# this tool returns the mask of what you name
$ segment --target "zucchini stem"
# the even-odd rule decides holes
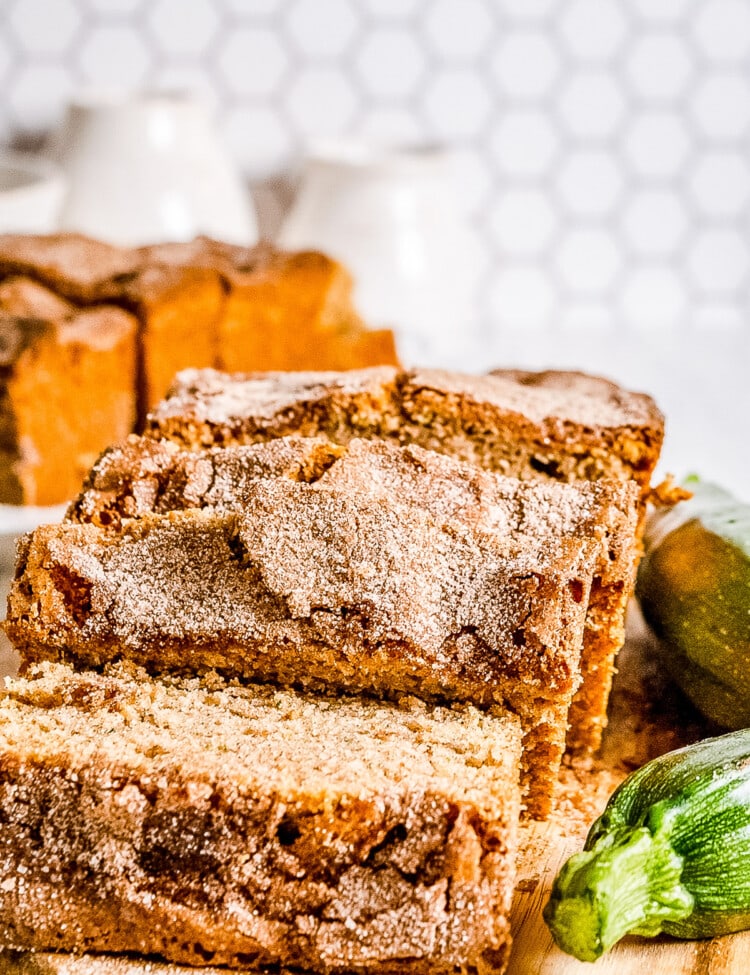
[[[661,932],[664,921],[677,921],[689,916],[693,909],[693,897],[680,881],[683,865],[683,858],[674,851],[665,832],[653,833],[646,827],[621,826],[600,836],[589,850],[571,856],[556,878],[544,916],[555,941],[561,949],[583,961],[594,961],[627,933],[655,936]]]

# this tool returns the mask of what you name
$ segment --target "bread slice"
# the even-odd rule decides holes
[[[439,496],[449,484],[427,476],[422,491],[378,493],[367,482],[367,461],[352,455],[352,462],[365,476],[363,486],[336,475],[323,444],[282,441],[243,451],[266,455],[264,461],[245,467],[245,482],[238,487],[242,460],[225,451],[219,463],[195,476],[178,472],[172,484],[153,488],[143,478],[133,489],[141,504],[177,506],[182,483],[191,507],[121,521],[105,503],[107,528],[88,523],[45,526],[25,540],[10,598],[6,631],[26,662],[62,658],[93,667],[124,656],[154,671],[194,672],[213,667],[232,677],[391,696],[409,692],[429,700],[464,700],[486,708],[498,704],[520,714],[524,729],[523,782],[531,815],[548,813],[564,744],[571,697],[578,684],[581,642],[598,544],[586,535],[563,538],[542,521],[523,533],[485,521],[449,501],[425,504],[423,495],[433,484]],[[213,505],[199,510],[201,480]],[[89,507],[86,500],[71,513],[76,518]]]
[[[411,699],[395,706],[361,699],[325,699],[266,687],[238,688],[216,679],[156,682],[137,669],[120,666],[103,674],[77,673],[62,665],[44,665],[24,680],[10,681],[0,703],[0,801],[4,822],[0,837],[0,941],[6,949],[130,952],[196,965],[281,966],[320,972],[480,972],[503,969],[510,941],[507,918],[512,898],[519,798],[517,775],[521,733],[513,717],[493,717],[472,709],[431,708]]]
[[[90,472],[82,492],[68,513],[69,520],[105,525],[118,525],[123,519],[193,507],[240,511],[247,507],[249,486],[260,478],[283,477],[335,486],[359,494],[408,497],[438,519],[458,518],[488,532],[533,536],[545,525],[551,535],[590,539],[596,542],[596,566],[587,613],[581,664],[582,682],[569,714],[568,744],[577,751],[596,746],[602,731],[614,665],[612,647],[623,643],[626,604],[633,585],[637,553],[635,530],[638,513],[638,489],[634,482],[602,481],[570,484],[525,482],[487,472],[415,446],[401,447],[390,442],[353,440],[344,448],[322,439],[282,438],[259,444],[188,452],[170,441],[154,441],[135,437],[106,451]]]
[[[610,535],[632,532],[631,544],[640,537],[651,474],[657,461],[663,437],[663,417],[650,397],[624,390],[607,380],[571,372],[523,373],[514,370],[482,377],[435,370],[400,371],[386,367],[338,373],[278,373],[226,375],[212,370],[189,370],[178,376],[169,396],[151,413],[146,432],[151,437],[172,440],[193,449],[219,444],[246,444],[289,435],[324,436],[341,445],[357,437],[389,439],[418,445],[506,475],[533,481],[616,481],[629,486],[610,510],[615,520],[609,526]],[[633,550],[619,565],[619,581],[595,588],[583,656],[584,679],[571,715],[570,750],[579,756],[590,756],[599,746],[615,657],[624,640],[624,610],[632,591],[637,553]],[[625,512],[636,485],[638,516]],[[599,571],[610,575],[605,557]]]
[[[388,366],[337,373],[273,373],[225,374],[210,370],[188,370],[178,376],[166,400],[151,413],[148,428],[149,436],[178,440],[188,446],[257,442],[286,434],[322,435],[343,444],[353,437],[387,437],[419,445],[497,471],[526,479],[593,480],[604,478],[636,481],[645,495],[663,441],[663,417],[650,396],[625,390],[606,379],[570,372],[529,373],[509,369],[481,377],[440,370],[399,371]]]

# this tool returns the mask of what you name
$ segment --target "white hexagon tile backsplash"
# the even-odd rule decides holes
[[[467,317],[478,336],[520,330],[533,334],[576,326],[638,330],[682,328],[722,332],[745,328],[750,299],[750,0],[53,0],[2,0],[0,7],[0,138],[27,145],[59,120],[65,101],[79,86],[184,87],[201,91],[215,111],[224,138],[255,185],[269,225],[277,221],[289,196],[288,175],[311,138],[345,136],[412,144],[439,143],[453,147],[457,191],[469,229],[476,301]]]

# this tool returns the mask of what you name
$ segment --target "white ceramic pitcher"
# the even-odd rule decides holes
[[[68,191],[60,219],[61,229],[73,230],[126,246],[169,240],[186,240],[202,233],[235,243],[253,243],[257,238],[257,226],[249,192],[230,158],[217,139],[207,111],[199,100],[185,92],[127,95],[98,93],[79,97],[70,105],[65,121],[47,145],[47,154],[59,163],[67,175]]]
[[[448,157],[441,149],[401,150],[369,147],[355,143],[318,146],[305,161],[296,198],[281,228],[278,241],[285,248],[318,247],[343,262],[354,274],[356,285],[355,300],[359,311],[370,325],[389,325],[396,329],[402,360],[428,362],[459,340],[470,312],[472,286],[465,243],[465,227],[454,196]]]

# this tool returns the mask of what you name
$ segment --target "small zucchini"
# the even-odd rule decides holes
[[[700,711],[719,725],[730,730],[750,726],[750,578],[750,508],[719,487],[692,479],[685,483],[693,492],[693,498],[668,509],[657,510],[648,520],[645,538],[645,554],[639,569],[636,592],[643,616],[658,640],[658,647],[665,668]]]
[[[601,817],[592,825],[582,853],[574,854],[559,871],[543,915],[557,945],[583,961],[594,961],[626,934],[654,936],[662,932],[685,939],[710,937],[750,928],[750,729],[744,729],[667,753],[629,775],[612,795]]]

